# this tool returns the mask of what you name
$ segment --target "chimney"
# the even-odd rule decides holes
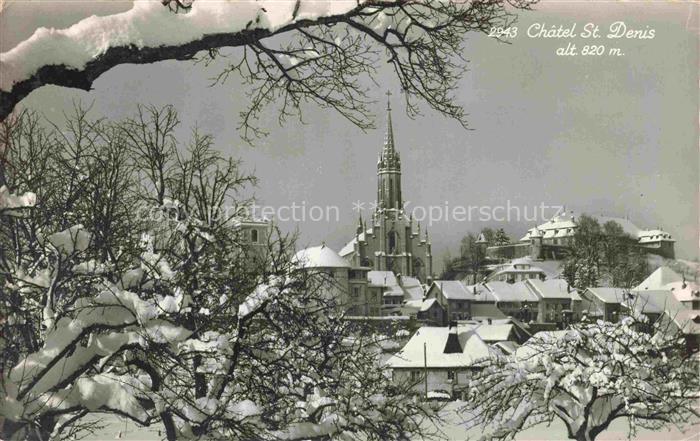
[[[455,321],[450,321],[449,326],[448,335],[445,347],[443,353],[447,354],[456,353],[462,353],[463,350],[459,341],[457,330],[457,325]]]

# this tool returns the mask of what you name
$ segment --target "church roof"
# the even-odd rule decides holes
[[[333,250],[325,245],[324,245],[304,249],[296,253],[294,260],[299,265],[304,268],[349,268],[350,264]]]

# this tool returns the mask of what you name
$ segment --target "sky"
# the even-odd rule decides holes
[[[423,115],[410,120],[402,109],[396,78],[382,70],[376,95],[377,130],[362,132],[337,114],[312,107],[304,107],[305,125],[291,119],[281,127],[273,110],[263,114],[261,123],[271,133],[251,146],[242,141],[238,133],[239,113],[245,106],[245,86],[234,80],[211,87],[212,79],[223,66],[170,61],[147,65],[122,65],[99,77],[90,92],[47,86],[32,93],[20,104],[59,124],[74,102],[90,103],[95,117],[124,118],[134,114],[136,104],[173,105],[181,115],[183,140],[196,123],[200,131],[214,134],[218,150],[238,158],[261,179],[254,193],[262,205],[275,207],[295,205],[308,207],[306,222],[280,222],[285,231],[299,230],[301,246],[324,243],[338,251],[353,236],[358,215],[352,204],[364,201],[363,216],[367,219],[376,190],[376,158],[383,144],[386,90],[394,92],[393,116],[396,145],[402,156],[403,193],[410,209],[442,211],[429,228],[437,267],[446,252],[457,253],[459,239],[484,227],[503,228],[516,240],[555,209],[539,210],[539,220],[531,218],[536,206],[565,206],[567,210],[629,218],[641,228],[661,227],[676,237],[676,253],[679,258],[698,258],[698,169],[698,4],[679,2],[544,2],[519,16],[517,36],[506,45],[481,34],[468,34],[464,48],[471,65],[457,92],[457,100],[467,110],[470,130],[464,130],[458,123],[424,108]],[[6,51],[32,34],[38,26],[65,27],[90,14],[108,14],[127,9],[131,2],[39,1],[10,2],[0,14],[0,51]],[[628,30],[654,31],[654,39],[583,39],[580,35],[587,22],[598,26],[605,37],[613,23],[623,21]],[[517,207],[530,213],[528,220],[517,219],[512,208],[510,222],[487,220],[473,212],[471,221],[443,214],[456,206],[485,208],[491,217],[504,215],[493,207]],[[568,28],[576,24],[577,38],[530,38],[527,31],[535,26]],[[557,56],[556,51],[572,42],[580,50],[585,45],[604,45],[604,55]],[[311,222],[310,206],[331,207],[331,221]],[[607,55],[617,48],[622,55]]]

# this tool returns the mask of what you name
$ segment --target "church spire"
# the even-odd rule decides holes
[[[384,143],[377,165],[377,170],[379,179],[378,184],[378,208],[391,209],[401,209],[403,206],[401,194],[401,163],[399,153],[396,151],[393,130],[391,114],[391,104],[390,102],[391,92],[387,90],[387,125]]]
[[[387,113],[387,127],[385,136],[384,147],[384,153],[385,157],[388,153],[395,153],[393,130],[391,115],[391,105],[390,98],[392,94],[391,91],[387,91],[387,105],[386,109]]]

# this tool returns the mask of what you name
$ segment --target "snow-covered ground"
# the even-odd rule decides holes
[[[106,426],[103,430],[85,439],[95,441],[103,441],[115,439],[134,441],[156,441],[164,438],[164,433],[161,427],[140,428],[124,420],[113,417],[106,417],[103,422]],[[455,412],[459,405],[458,403],[449,403],[443,411],[446,423],[439,428],[446,438],[450,440],[457,440],[478,439],[481,431],[477,429],[466,431],[461,423],[461,419]],[[558,441],[567,439],[565,428],[562,423],[556,422],[549,426],[543,424],[524,431],[517,436],[515,440],[530,441]],[[651,441],[662,441],[700,440],[700,423],[683,433],[674,428],[663,432],[654,432],[642,429],[639,430],[635,440]],[[623,420],[616,420],[609,429],[601,434],[597,440],[601,441],[627,440],[627,422]]]

